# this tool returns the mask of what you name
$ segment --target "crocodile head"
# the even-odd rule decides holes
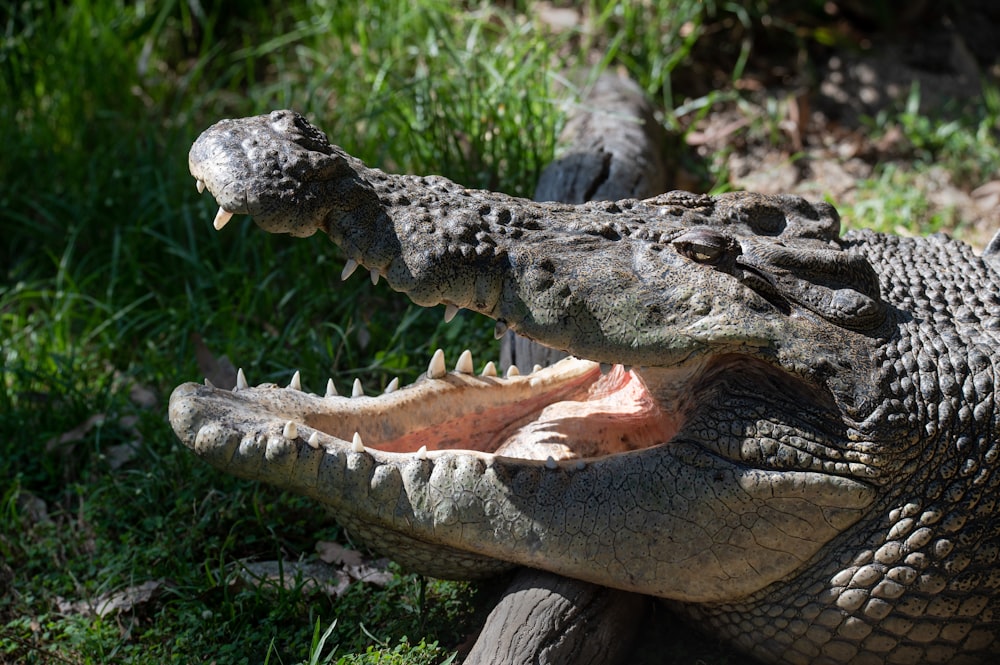
[[[322,230],[350,257],[344,278],[360,265],[421,305],[472,309],[496,320],[499,332],[509,329],[575,356],[529,375],[499,377],[491,363],[478,376],[465,353],[450,372],[438,353],[418,382],[375,396],[304,392],[297,377],[289,387],[239,385],[232,391],[189,383],[175,389],[169,416],[179,438],[205,460],[229,473],[299,491],[331,507],[352,532],[417,571],[446,578],[475,577],[523,564],[614,587],[690,602],[733,602],[789,577],[868,513],[895,467],[892,437],[879,438],[887,416],[875,348],[894,331],[895,315],[879,294],[879,279],[868,260],[839,243],[839,219],[833,207],[792,197],[736,193],[713,197],[674,192],[651,199],[571,205],[539,203],[461,187],[442,178],[389,175],[362,165],[293,112],[279,111],[266,116],[222,121],[206,131],[190,150],[190,171],[219,201],[218,229],[234,214],[250,214],[265,231],[305,236]]]

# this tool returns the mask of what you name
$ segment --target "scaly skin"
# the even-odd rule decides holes
[[[191,172],[221,203],[220,227],[231,213],[249,213],[264,230],[303,236],[321,230],[364,266],[420,304],[472,308],[529,337],[587,360],[571,359],[525,378],[473,377],[466,358],[449,374],[436,359],[419,383],[381,397],[317,397],[293,388],[241,386],[233,392],[185,383],[171,397],[170,420],[182,441],[219,469],[307,494],[330,506],[350,530],[417,571],[444,577],[477,577],[520,564],[661,598],[767,663],[981,662],[997,650],[1000,523],[995,515],[1000,428],[997,351],[1000,340],[1000,285],[995,248],[986,259],[943,237],[913,240],[860,232],[839,239],[839,218],[829,205],[743,193],[711,197],[675,192],[644,201],[570,205],[537,203],[460,187],[442,178],[393,176],[365,167],[292,112],[274,114],[218,123],[191,148]],[[598,362],[630,365],[601,373]]]

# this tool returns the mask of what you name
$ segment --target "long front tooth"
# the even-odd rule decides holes
[[[197,181],[196,179],[196,187],[199,194],[202,194],[205,190],[206,186],[203,180],[198,179]]]
[[[352,397],[359,397],[365,395],[364,391],[363,386],[359,378],[355,378],[352,388]]]
[[[343,269],[340,277],[342,281],[346,281],[354,272],[357,268],[359,264],[353,259],[348,259]]]
[[[296,370],[294,373],[292,378],[288,387],[293,390],[302,391],[300,371]]]
[[[333,378],[329,378],[327,384],[325,397],[333,397],[338,396],[339,393],[337,391],[334,383],[332,379]]]
[[[386,386],[384,390],[384,394],[389,394],[394,392],[398,389],[399,385],[399,377],[394,377]]]
[[[427,372],[427,377],[431,379],[440,379],[446,375],[445,357],[442,349],[437,349],[430,360]]]
[[[353,436],[351,447],[352,451],[360,453],[366,452],[359,432],[355,432]]]
[[[213,225],[216,230],[221,230],[233,217],[234,213],[227,211],[220,207],[213,222]]]
[[[493,361],[489,361],[484,368],[481,375],[485,377],[497,377],[498,375],[496,366]]]
[[[505,374],[505,378],[508,378],[516,376],[520,376],[521,373],[516,365],[512,365],[508,367],[508,368]]]
[[[287,421],[283,429],[283,434],[284,438],[291,440],[296,439],[298,435],[297,430],[296,424],[292,421]]]
[[[474,374],[474,367],[472,355],[470,350],[466,349],[461,354],[456,364],[455,370],[459,373],[466,374]]]
[[[379,271],[371,268],[370,273],[370,277],[372,285],[377,285],[379,281],[380,275]]]
[[[243,371],[242,368],[238,368],[236,384],[235,390],[243,390],[248,389],[249,386]]]
[[[456,316],[460,309],[457,305],[451,304],[447,304],[445,310],[444,319],[445,323],[450,323]]]

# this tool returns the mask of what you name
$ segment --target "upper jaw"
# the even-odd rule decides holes
[[[629,203],[630,214],[616,216],[596,204],[579,208],[533,203],[487,192],[466,190],[442,179],[391,176],[367,167],[329,143],[321,132],[290,111],[277,111],[265,116],[221,121],[202,134],[190,149],[191,172],[220,202],[217,229],[235,213],[248,213],[267,231],[305,236],[323,229],[348,255],[345,278],[360,264],[424,307],[445,303],[447,318],[464,306],[496,319],[498,334],[510,329],[539,342],[594,361],[646,367],[678,367],[695,358],[732,353],[764,359],[801,378],[856,390],[866,369],[866,341],[845,327],[854,313],[866,323],[877,306],[865,307],[869,284],[856,293],[841,278],[868,273],[842,252],[796,244],[795,252],[771,241],[737,243],[734,238],[757,238],[749,229],[705,226],[724,214],[739,217],[735,196],[717,199],[720,210],[694,217],[694,231],[684,232],[686,216],[674,221],[678,196]],[[735,270],[737,259],[747,264],[744,273],[782,276],[772,287],[803,301],[780,312]],[[626,224],[630,216],[644,219],[667,239],[613,242],[596,232],[604,224]],[[824,290],[809,280],[817,261],[841,281]],[[703,265],[699,248],[719,241],[725,260]],[[465,238],[477,228],[494,243]],[[866,395],[844,395],[859,405]]]

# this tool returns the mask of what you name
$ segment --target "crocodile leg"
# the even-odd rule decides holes
[[[529,664],[533,663],[610,665],[625,661],[650,600],[646,597],[533,569],[519,571],[490,615],[464,665]],[[568,122],[560,138],[561,155],[544,170],[535,193],[535,199],[578,203],[593,200],[645,199],[667,190],[667,175],[661,155],[664,147],[664,136],[642,91],[633,81],[608,73],[597,80]],[[501,361],[504,370],[513,364],[526,374],[536,364],[549,365],[566,355],[508,331],[502,340]]]

